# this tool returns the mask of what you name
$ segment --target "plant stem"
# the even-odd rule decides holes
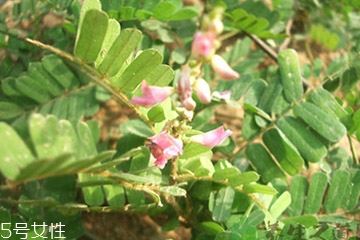
[[[352,156],[354,164],[359,164],[359,163],[356,151],[351,137],[348,133],[347,135],[348,141],[349,143]]]
[[[220,180],[216,180],[210,176],[202,176],[198,177],[193,175],[187,174],[189,175],[179,175],[176,180],[179,182],[198,181],[208,181],[220,184],[226,186],[231,187],[236,191],[243,193],[244,193],[252,199],[254,203],[264,210],[268,210],[267,209],[257,197],[253,194],[245,193],[242,188],[243,187],[237,187],[231,186],[225,179],[224,181]]]
[[[264,52],[268,54],[268,56],[276,62],[277,62],[277,55],[278,55],[274,49],[273,49],[267,44],[259,38],[256,36],[249,33],[245,32],[246,35],[254,41],[257,46],[261,48]]]
[[[117,101],[126,105],[134,111],[153,131],[154,129],[153,124],[149,121],[147,117],[143,115],[137,107],[131,103],[126,95],[118,89],[112,86],[109,80],[106,76],[100,75],[98,71],[84,62],[80,59],[70,54],[52,46],[48,45],[36,40],[31,39],[26,37],[22,37],[16,34],[0,29],[0,33],[8,35],[24,42],[32,45],[44,50],[51,52],[65,60],[79,66],[80,70],[88,76],[91,80],[105,89],[111,93]]]

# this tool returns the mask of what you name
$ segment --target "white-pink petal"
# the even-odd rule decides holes
[[[204,79],[200,78],[196,80],[194,88],[195,90],[195,92],[201,103],[207,104],[211,102],[211,90],[209,85]]]
[[[233,133],[232,132],[231,130],[225,130],[223,126],[220,127],[205,133],[191,137],[191,141],[199,143],[207,147],[212,148],[220,144]]]
[[[170,87],[164,87],[150,86],[145,82],[147,81],[143,81],[142,84],[141,88],[142,94],[141,96],[136,96],[131,99],[131,103],[141,106],[146,107],[151,107],[162,102],[170,96],[172,92],[172,88]]]
[[[219,74],[222,79],[227,80],[232,80],[236,79],[240,77],[239,73],[238,73],[230,67],[228,63],[220,56],[218,55],[214,55],[211,60],[211,65],[214,71],[218,74]]]

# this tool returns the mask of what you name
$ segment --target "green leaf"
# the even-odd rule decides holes
[[[173,196],[186,196],[186,190],[185,190],[182,188],[175,186],[164,186],[160,187],[160,189],[161,192],[169,194]]]
[[[47,55],[42,59],[42,63],[45,70],[65,89],[69,89],[70,88],[78,85],[78,81],[76,77],[64,63],[60,58],[54,55]]]
[[[54,158],[65,153],[75,153],[77,146],[77,139],[76,134],[70,122],[66,121],[58,121],[54,116],[44,117],[39,114],[34,114],[31,118],[29,124],[29,129],[32,140],[35,146],[36,153],[39,158]]]
[[[126,123],[121,125],[120,127],[120,131],[125,135],[128,134],[132,134],[143,138],[147,138],[153,136],[154,134],[154,133],[145,123],[138,119],[134,119],[136,120],[131,120]]]
[[[242,130],[242,134],[246,140],[252,139],[253,138],[259,133],[260,129],[260,127],[256,124],[255,119],[255,114],[245,112],[245,117],[244,115]]]
[[[46,91],[53,97],[55,97],[59,95],[63,92],[63,90],[61,86],[57,81],[57,80],[50,75],[46,70],[44,66],[44,64],[37,62],[33,63],[30,63],[28,69],[28,73],[30,77],[34,79],[41,84]],[[47,57],[43,57],[43,61],[46,61]]]
[[[277,192],[277,190],[270,186],[258,184],[256,183],[250,183],[252,184],[245,185],[243,189],[245,193],[260,193],[270,195],[275,195]]]
[[[163,2],[159,2],[153,11],[154,15],[154,17],[160,20],[165,20],[165,21],[171,18],[176,11],[177,9],[176,5],[175,5],[169,1],[161,1]]]
[[[281,95],[283,87],[281,85],[279,81],[275,81],[271,83],[270,83],[264,91],[263,94],[260,99],[259,103],[259,107],[268,113],[271,113],[273,107],[276,102],[278,96]]]
[[[114,19],[109,19],[107,30],[104,39],[101,49],[100,53],[97,58],[95,64],[96,67],[98,67],[101,62],[102,62],[104,58],[108,53],[113,44],[120,34],[121,28],[121,27],[118,21]]]
[[[322,136],[331,142],[338,142],[346,133],[346,129],[343,124],[336,119],[333,115],[326,112],[312,103],[304,102],[299,105],[295,106],[294,110],[294,114],[305,121],[307,124]]]
[[[229,167],[231,168],[217,169],[214,173],[212,178],[216,181],[224,181],[229,182],[230,185],[234,187],[242,185],[252,183],[250,182],[255,182],[259,179],[259,175],[255,172],[247,172],[241,173],[238,169],[234,167]]]
[[[291,203],[289,207],[288,212],[290,216],[296,216],[301,215],[301,214],[303,210],[308,184],[307,179],[303,176],[296,176],[292,178],[290,188],[291,199],[292,199]]]
[[[251,104],[247,103],[244,104],[244,109],[249,112],[253,113],[261,117],[266,120],[271,121],[271,117],[265,112],[261,109]],[[264,126],[266,125],[266,121],[264,121]],[[255,119],[256,121],[256,118]]]
[[[265,18],[257,17],[249,13],[243,9],[238,8],[238,9],[233,10],[230,15],[231,18],[233,23],[231,24],[236,28],[244,31],[259,36],[257,37],[265,38],[278,37],[269,31],[268,30],[269,23]]]
[[[162,57],[158,51],[154,49],[147,49],[142,52],[127,68],[120,77],[119,79],[114,82],[114,85],[126,92],[130,92],[134,91],[139,84],[145,79],[154,68],[161,64],[162,60]]]
[[[352,179],[352,186],[350,195],[347,202],[347,208],[348,210],[352,210],[356,208],[360,195],[360,171],[358,170],[354,175],[354,176]]]
[[[165,120],[166,119],[165,115],[164,110],[161,106],[158,105],[150,109],[147,114],[149,120],[153,122],[161,122]]]
[[[265,148],[260,144],[251,144],[247,147],[246,152],[247,156],[257,172],[259,172],[262,179],[266,183],[276,178],[284,178],[285,176],[281,169],[279,168]]]
[[[235,191],[230,187],[225,187],[227,188],[221,188],[218,192],[214,193],[214,200],[213,205],[214,206],[209,206],[210,210],[212,213],[212,217],[215,221],[222,222],[226,221],[230,216],[231,214],[231,210],[235,195]],[[209,204],[210,205],[210,201]]]
[[[146,81],[150,84],[148,85],[163,86],[168,86],[174,78],[175,74],[171,67],[167,65],[162,64],[157,66],[149,73],[150,74],[146,77]]]
[[[270,151],[282,167],[288,174],[293,175],[301,171],[302,167],[303,167],[304,161],[294,146],[280,130],[273,128],[263,134],[263,140],[265,144]]]
[[[0,122],[0,139],[7,143],[0,144],[0,169],[3,175],[7,178],[14,180],[19,173],[21,168],[25,166],[31,162],[34,161],[34,157],[31,152],[22,140],[14,130],[8,125],[6,123]]]
[[[93,186],[89,187],[83,187],[82,190],[85,202],[87,204],[90,206],[98,206],[102,205],[105,201],[105,198],[102,187],[100,186]],[[98,176],[94,176],[87,174],[79,174],[79,181],[81,182],[86,181],[90,181],[101,180],[102,178]]]
[[[108,203],[111,207],[116,207],[118,208],[124,206],[126,200],[125,197],[125,191],[123,187],[118,185],[104,185],[103,188],[105,193],[106,199]]]
[[[287,208],[290,204],[292,199],[290,193],[287,191],[281,194],[272,205],[269,210],[269,211],[271,215],[274,219],[278,219],[281,215]]]
[[[331,50],[335,50],[338,46],[340,42],[341,41],[339,35],[334,32],[328,30],[328,28],[318,24],[314,24],[312,25],[311,26],[310,33],[310,37],[319,44]]]
[[[346,197],[347,199],[346,193],[346,188],[350,183],[350,178],[351,176],[349,172],[344,170],[339,170],[339,169],[334,171],[330,184],[325,201],[324,206],[327,213],[332,213],[336,211],[336,209],[342,207],[341,204],[342,203],[344,198]]]
[[[16,89],[15,84],[15,78],[13,77],[8,77],[1,80],[1,88],[3,93],[8,96],[13,97],[17,97],[23,95]]]
[[[214,167],[211,161],[211,155],[212,157],[211,151],[209,151],[202,155],[188,159],[184,158],[179,159],[179,166],[180,172],[193,174],[196,176],[210,176],[215,172]]]
[[[154,184],[158,184],[158,180],[156,179],[152,179],[147,176],[142,176],[129,173],[121,172],[117,174],[113,173],[112,176],[112,177],[121,179],[134,182],[141,183],[150,184],[150,183]]]
[[[93,9],[101,11],[101,4],[100,0],[84,0],[81,7],[80,15],[79,20],[79,24],[78,29],[81,29],[82,27],[83,22],[86,14],[89,10]],[[80,31],[78,31],[78,33],[79,35]],[[77,35],[77,40],[78,38],[78,36]]]
[[[310,184],[305,203],[304,209],[304,213],[307,214],[312,214],[317,213],[320,209],[324,194],[326,190],[327,184],[327,178],[325,174],[320,172],[313,174]]]
[[[198,16],[198,12],[196,8],[192,7],[184,7],[174,13],[169,19],[171,21],[179,21],[193,18],[197,16]]]
[[[351,120],[350,118],[350,114],[348,114],[344,108],[340,105],[331,93],[326,90],[322,88],[318,88],[311,93],[309,97],[311,102],[312,102],[323,110],[327,112],[331,112],[340,119],[340,120],[345,126],[349,126]]]
[[[195,158],[199,156],[200,155],[206,154],[210,151],[209,148],[206,147],[198,143],[192,142],[189,143],[184,146],[183,154],[179,157],[183,159]]]
[[[24,95],[38,103],[42,104],[50,100],[50,95],[41,87],[39,87],[39,82],[32,78],[26,75],[24,75],[17,78],[15,84],[17,89]]]
[[[24,111],[21,107],[16,104],[10,102],[4,101],[0,101],[0,119],[6,120],[8,119],[12,119],[24,113]]]
[[[85,62],[87,63],[91,63],[95,62],[100,51],[106,34],[108,23],[108,17],[106,13],[96,10],[91,9],[86,12],[84,19],[81,26],[79,38],[77,40],[75,44],[74,54]]]
[[[223,227],[217,223],[216,222],[212,222],[208,221],[209,222],[201,222],[198,227],[201,231],[211,235],[214,235],[225,231]]]
[[[181,169],[183,168],[183,171],[189,171],[203,175],[203,174],[208,175],[208,174],[212,175],[214,171],[214,167],[211,161],[212,153],[212,151],[208,148],[198,143],[193,142],[189,142],[191,143],[186,144],[183,150],[183,154],[180,156],[180,160],[179,164]]]
[[[327,152],[326,146],[322,143],[320,139],[309,129],[307,127],[303,122],[295,118],[291,117],[286,117],[281,119],[276,123],[279,128],[294,145],[298,150],[305,160],[312,162],[318,162],[326,156]]]
[[[278,60],[281,76],[281,81],[283,86],[286,99],[290,102],[300,99],[303,94],[303,90],[301,72],[298,56],[296,51],[292,49],[287,49],[281,51],[278,56]]]
[[[304,215],[300,216],[288,217],[284,219],[282,219],[282,221],[283,223],[288,224],[297,225],[295,224],[300,224],[306,227],[307,228],[311,227],[317,224],[318,222],[317,218],[315,216],[309,215]]]
[[[123,29],[121,33],[115,40],[111,47],[100,64],[98,68],[99,71],[104,74],[111,77],[115,75],[120,71],[122,66],[124,65],[126,61],[135,50],[139,44],[141,40],[142,35],[140,31],[136,29]]]

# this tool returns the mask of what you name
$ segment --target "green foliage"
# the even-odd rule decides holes
[[[360,104],[357,86],[360,74],[357,37],[359,32],[355,2],[283,1],[244,1],[226,0],[202,1],[197,5],[191,6],[179,0],[143,1],[84,0],[81,9],[78,1],[41,1],[25,0],[14,4],[12,18],[0,12],[1,81],[0,93],[0,222],[9,222],[12,228],[19,222],[62,222],[67,225],[65,238],[80,239],[84,234],[82,212],[125,212],[161,216],[161,231],[173,230],[180,224],[191,229],[192,239],[344,239],[343,231],[354,237],[359,225],[354,219],[358,213],[360,190],[360,174],[355,139],[360,139]],[[233,81],[223,81],[211,66],[211,58],[197,58],[190,52],[195,31],[211,31],[215,20],[224,21],[224,31],[216,36],[215,51],[242,77]],[[213,91],[231,91],[231,99],[221,99],[221,93],[214,93],[210,104],[198,103],[194,111],[185,111],[177,81],[185,64],[191,68],[191,82],[201,77],[209,83]],[[163,169],[154,166],[154,158],[165,152],[149,138],[163,131],[183,142],[183,148],[178,157],[170,159]],[[130,98],[143,94],[139,86],[145,79],[149,85],[173,87],[173,96],[150,108],[134,105]],[[194,136],[218,127],[221,122],[233,131],[233,136],[212,149],[195,141]],[[44,17],[54,15],[61,20],[54,28],[48,28]],[[341,49],[341,58],[333,60],[333,51]],[[122,104],[118,106],[112,101],[106,102],[111,97]],[[40,42],[22,38],[23,34]],[[324,47],[315,51],[315,43]],[[193,85],[193,93],[202,92]],[[303,64],[303,59],[308,57],[309,64]],[[336,31],[326,26],[339,26]],[[36,234],[31,229],[28,239]],[[347,136],[349,153],[345,149]],[[50,55],[39,50],[51,51]]]
[[[141,52],[133,59],[141,39],[141,32],[135,29],[125,29],[120,31],[120,25],[112,19],[108,19],[107,14],[101,11],[97,5],[94,10],[91,1],[84,2],[90,5],[82,9],[80,19],[83,19],[78,28],[79,35],[75,44],[74,54],[87,63],[94,64],[96,69],[102,74],[109,78],[114,87],[126,93],[132,93],[143,80],[147,80],[149,84],[163,86],[171,82],[174,76],[172,70],[165,65],[162,65],[162,57],[158,51],[154,49],[148,49]],[[113,31],[114,27],[116,30],[115,35]],[[161,75],[161,79],[156,79]],[[95,24],[96,28],[93,27]]]
[[[317,43],[321,45],[330,50],[332,50],[336,49],[339,45],[340,40],[338,35],[335,33],[328,30],[328,29],[321,25],[312,25],[310,31],[310,37]]]
[[[76,122],[83,117],[93,115],[98,109],[99,103],[96,98],[96,88],[93,84],[89,84],[87,79],[72,70],[59,58],[53,55],[47,55],[39,62],[30,62],[28,71],[23,73],[18,77],[9,77],[1,81],[1,92],[4,96],[0,101],[0,119],[14,121],[17,119],[21,120],[27,117],[31,111],[35,111],[45,114],[53,114],[60,118]],[[80,84],[83,87],[79,88]]]
[[[136,1],[120,1],[116,2],[109,0],[101,0],[104,7],[111,15],[113,17],[120,20],[130,21],[131,20],[144,20],[148,19],[152,17],[162,21],[179,21],[193,18],[198,16],[198,11],[195,7],[187,6],[183,6],[182,1],[176,0],[146,1],[142,2]]]
[[[1,132],[3,140],[8,142],[8,145],[2,145],[1,154],[1,171],[7,178],[17,181],[27,181],[33,179],[40,179],[49,177],[76,173],[93,165],[98,162],[111,158],[114,153],[111,151],[97,154],[91,131],[86,123],[79,123],[75,129],[70,122],[65,120],[58,120],[55,116],[44,117],[38,114],[34,114],[29,121],[29,129],[32,145],[35,150],[35,155],[11,127],[5,123],[1,123]]]
[[[241,30],[250,34],[253,34],[261,38],[279,38],[284,37],[281,35],[273,34],[273,33],[269,31],[268,26],[269,28],[269,23],[267,19],[261,17],[257,17],[243,9],[239,8],[234,10],[230,13],[228,15],[232,27]]]
[[[280,52],[278,58],[279,66],[281,74],[281,81],[284,88],[284,94],[287,100],[290,102],[297,100],[302,97],[303,91],[301,72],[300,66],[298,58],[296,51],[291,49],[287,49]]]

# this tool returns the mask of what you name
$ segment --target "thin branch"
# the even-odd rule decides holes
[[[84,73],[94,82],[102,87],[108,91],[114,96],[117,101],[126,105],[134,111],[150,128],[154,129],[153,125],[140,111],[136,106],[131,103],[126,95],[116,88],[111,85],[109,79],[105,76],[100,75],[99,72],[92,67],[88,65],[80,59],[70,54],[52,46],[42,43],[42,42],[25,37],[22,37],[16,34],[0,29],[0,33],[8,35],[24,42],[32,45],[44,50],[51,52],[65,60],[79,66],[80,70]]]
[[[256,205],[261,208],[265,210],[267,210],[267,209],[259,199],[253,194],[245,193],[241,187],[234,187],[230,185],[228,181],[219,180],[215,180],[213,177],[209,176],[200,176],[200,177],[188,174],[186,175],[179,175],[176,180],[177,180],[177,182],[199,181],[207,181],[217,183],[222,185],[231,187],[236,191],[241,192],[239,193],[244,193],[251,198]]]
[[[353,161],[355,164],[359,164],[357,155],[356,150],[353,143],[351,136],[348,133],[347,136],[350,147],[351,152],[353,160]]]
[[[43,199],[16,200],[8,198],[0,198],[0,202],[3,203],[13,205],[27,205],[43,207],[50,207],[61,210],[76,210],[82,212],[98,212],[102,213],[125,212],[145,212],[152,208],[157,207],[157,204],[153,203],[140,206],[134,206],[130,204],[125,205],[121,207],[100,206],[98,207],[90,207],[84,204],[72,203],[59,203],[53,200]]]
[[[249,33],[245,32],[246,35],[254,41],[256,45],[262,49],[268,56],[276,62],[277,62],[277,58],[278,54],[277,55],[276,51],[263,41],[261,39],[254,35]]]
[[[287,48],[291,41],[291,29],[293,25],[293,19],[290,19],[287,23],[286,27],[285,32],[287,35],[286,39],[285,39],[281,45],[280,44],[279,50],[283,50],[283,49]]]

